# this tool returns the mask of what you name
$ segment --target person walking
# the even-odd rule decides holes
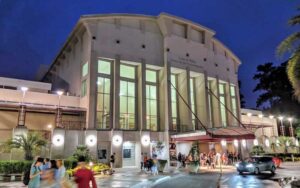
[[[78,186],[76,187],[81,188],[88,188],[90,187],[89,185],[91,181],[92,183],[92,188],[97,188],[97,187],[93,172],[90,170],[86,168],[85,158],[83,157],[79,157],[78,161],[78,165],[79,169],[75,172],[74,176],[75,178],[75,182],[76,182]]]
[[[30,180],[28,186],[28,188],[40,188],[41,175],[42,173],[41,167],[43,164],[44,159],[39,157],[35,162],[33,166],[31,167],[30,172]]]
[[[110,164],[112,171],[114,171],[113,168],[114,168],[115,158],[115,153],[113,153],[110,158]]]
[[[56,181],[54,175],[54,169],[48,169],[44,171],[43,176],[43,180],[41,184],[41,188],[59,188],[61,187],[59,183],[59,182]]]
[[[57,175],[58,168],[56,162],[56,160],[50,160],[51,166],[50,164],[50,169],[53,169],[54,173],[55,178]]]

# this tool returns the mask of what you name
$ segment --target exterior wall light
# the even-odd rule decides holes
[[[50,124],[46,127],[49,129],[53,128],[52,127],[52,125]]]
[[[256,147],[258,144],[258,140],[256,139],[254,139],[253,143]]]
[[[237,147],[238,147],[238,140],[235,139],[234,142],[234,146]]]
[[[63,93],[63,91],[57,91],[57,93],[56,91],[57,95],[61,96]]]
[[[85,142],[87,146],[92,147],[96,145],[97,141],[97,140],[96,136],[92,135],[88,135],[90,136],[87,136]]]
[[[265,142],[266,147],[270,147],[270,143],[269,139],[266,139]]]
[[[247,116],[250,117],[252,116],[252,113],[247,113]]]
[[[298,148],[299,145],[299,142],[296,138],[295,144]]]
[[[263,118],[263,115],[261,114],[258,115],[259,118]]]
[[[286,141],[286,146],[289,147],[290,145],[289,141]]]
[[[226,140],[222,140],[221,143],[222,146],[226,146],[227,143]]]
[[[114,135],[112,139],[113,145],[118,146],[120,146],[122,143],[122,137],[118,135]]]
[[[64,143],[64,136],[59,134],[55,135],[54,135],[52,139],[52,141],[55,147],[56,146],[62,146]]]
[[[28,87],[21,87],[21,91],[25,92],[28,91]]]
[[[242,141],[242,145],[245,149],[246,145],[246,140],[244,138]]]
[[[275,117],[272,115],[270,115],[269,118],[272,119]]]
[[[141,142],[143,146],[148,146],[150,143],[150,137],[148,135],[144,135],[143,137],[142,135]]]

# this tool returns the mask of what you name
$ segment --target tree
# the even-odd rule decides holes
[[[262,146],[253,146],[251,151],[250,154],[253,155],[260,155],[265,153],[265,152]]]
[[[43,146],[46,146],[47,142],[45,139],[43,139],[41,135],[35,132],[28,132],[27,134],[17,135],[16,134],[15,138],[10,139],[4,144],[11,149],[15,148],[24,150],[24,159],[27,160],[32,160],[33,158],[33,152],[39,149]]]
[[[288,77],[294,89],[295,97],[296,95],[299,101],[300,99],[300,32],[298,31],[285,38],[282,42],[281,42],[277,49],[277,53],[280,57],[287,53],[291,54],[287,67]],[[291,26],[299,26],[300,24],[300,15],[296,15],[289,20],[288,23]],[[300,8],[297,9],[299,12]]]
[[[296,137],[299,139],[300,137],[300,127],[297,127],[295,130]]]
[[[285,154],[288,153],[288,147],[293,147],[293,141],[291,137],[280,136],[279,138],[278,136],[278,142],[279,146],[284,147],[284,152]]]
[[[80,157],[84,157],[86,161],[90,161],[92,157],[91,156],[90,152],[87,146],[85,145],[78,145],[76,148],[76,149],[73,154],[73,159],[74,157],[77,161],[79,158]]]
[[[243,95],[241,91],[242,85],[241,81],[239,79],[238,84],[239,88],[240,92],[239,90],[240,100],[240,104],[241,108],[245,108],[245,104],[246,104],[244,95]]]
[[[252,79],[259,81],[253,91],[255,92],[259,92],[260,94],[256,102],[257,107],[264,107],[267,112],[274,114],[281,114],[288,115],[296,117],[300,117],[300,105],[296,99],[293,94],[293,89],[289,81],[286,72],[287,61],[278,66],[274,66],[273,63],[267,63],[257,66],[257,72]]]

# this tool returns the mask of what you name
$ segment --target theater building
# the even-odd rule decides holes
[[[240,114],[238,80],[237,78],[238,68],[241,63],[231,50],[215,38],[215,31],[185,19],[163,13],[157,16],[122,14],[94,15],[82,16],[74,28],[48,70],[40,80],[32,85],[25,81],[22,86],[28,87],[25,97],[22,98],[22,91],[18,90],[21,86],[20,81],[12,88],[1,88],[0,98],[2,102],[0,116],[7,118],[15,117],[13,122],[1,123],[1,129],[6,126],[7,132],[18,125],[23,125],[29,129],[47,130],[49,124],[53,124],[52,139],[64,135],[64,144],[52,148],[52,155],[69,155],[77,144],[82,144],[86,142],[97,157],[105,161],[111,153],[116,152],[116,166],[138,166],[140,161],[141,153],[157,153],[159,157],[169,159],[169,144],[174,143],[177,147],[176,152],[186,149],[191,142],[199,140],[201,151],[208,151],[213,148],[222,151],[221,140],[226,141],[228,146],[233,148],[233,140],[239,142],[243,139],[254,139],[253,132],[245,128],[241,122]],[[18,93],[17,99],[7,99],[4,92]],[[63,95],[50,94],[50,91],[63,91]],[[35,120],[37,116],[31,117],[31,113],[39,113],[40,121]],[[16,122],[20,114],[24,119],[24,123]],[[30,103],[30,97],[40,99]],[[10,105],[9,113],[3,108]],[[164,152],[156,150],[163,147]],[[44,116],[48,118],[49,122],[44,120]],[[30,87],[39,84],[38,88]]]

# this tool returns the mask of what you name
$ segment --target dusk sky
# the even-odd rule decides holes
[[[246,107],[255,107],[256,95],[252,91],[256,84],[252,78],[255,72],[257,65],[267,62],[281,63],[285,60],[276,58],[275,51],[277,45],[289,34],[294,31],[287,24],[287,20],[292,16],[296,14],[297,1],[291,0],[179,0],[63,0],[0,0],[0,76],[34,80],[40,64],[50,64],[58,52],[81,15],[87,14],[132,13],[151,15],[157,15],[162,12],[164,12],[188,19],[212,29],[216,31],[216,37],[232,50],[241,60],[242,64],[239,70],[239,78],[242,82],[243,86],[242,91],[246,98]]]

